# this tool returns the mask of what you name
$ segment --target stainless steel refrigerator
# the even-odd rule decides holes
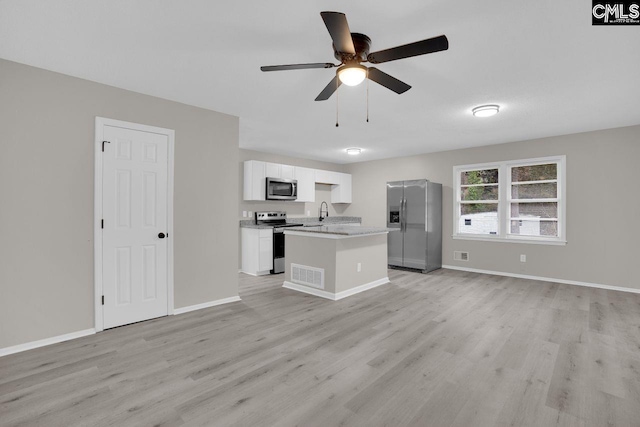
[[[387,182],[387,227],[399,230],[388,232],[388,266],[418,269],[425,273],[441,268],[442,262],[442,185],[424,179],[420,180]]]

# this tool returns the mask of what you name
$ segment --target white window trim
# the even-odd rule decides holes
[[[566,155],[488,163],[454,166],[453,171],[454,196],[453,201],[453,239],[500,242],[554,245],[566,245]],[[558,237],[509,235],[509,224],[511,196],[511,176],[509,169],[515,166],[527,166],[548,163],[558,163],[558,175],[557,198],[543,200],[547,202],[558,202]],[[497,202],[498,206],[497,216],[498,220],[498,231],[497,235],[459,233],[461,194],[460,176],[462,172],[484,169],[498,169],[498,175],[499,194]],[[496,201],[474,201],[478,203],[496,203]]]

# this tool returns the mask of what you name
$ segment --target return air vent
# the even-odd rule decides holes
[[[469,261],[469,252],[458,251],[454,251],[454,260],[459,261]]]
[[[311,267],[292,263],[291,266],[291,282],[304,285],[320,289],[324,289],[324,269]]]

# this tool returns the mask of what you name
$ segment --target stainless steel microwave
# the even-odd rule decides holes
[[[297,200],[297,180],[266,177],[266,200]]]

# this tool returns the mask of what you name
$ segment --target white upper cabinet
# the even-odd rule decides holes
[[[294,175],[298,185],[298,192],[296,202],[315,202],[315,175],[316,171],[313,169],[301,167],[295,167]]]
[[[315,202],[315,183],[331,184],[331,203],[351,203],[351,175],[337,172],[272,163],[253,160],[244,161],[244,170],[243,197],[244,201],[265,200],[266,178],[294,179],[298,181],[298,194],[296,202]]]
[[[281,165],[281,174],[280,178],[285,179],[296,179],[295,176],[295,170],[294,166],[288,165]]]
[[[270,178],[291,179],[295,179],[294,176],[295,172],[294,171],[294,166],[288,165],[279,164],[271,163],[265,163],[266,177]]]
[[[335,185],[332,185],[331,196],[331,203],[352,203],[352,177],[350,174],[338,173],[339,177],[339,184]]]
[[[281,166],[283,165],[271,163],[265,163],[266,177],[271,178],[282,178],[281,173]]]
[[[265,200],[266,180],[265,181],[266,176],[265,163],[260,161],[252,161],[245,161],[244,166],[243,199],[248,201],[255,200]]]
[[[315,179],[317,183],[336,185],[340,185],[340,173],[331,171],[321,170],[316,170],[316,175]]]

